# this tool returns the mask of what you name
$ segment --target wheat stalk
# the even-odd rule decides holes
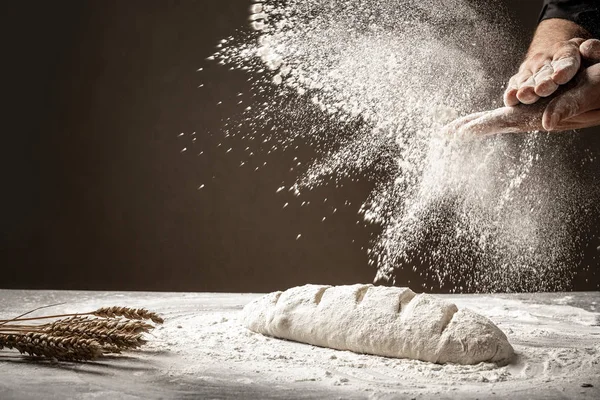
[[[77,336],[96,340],[103,345],[114,345],[121,349],[130,349],[137,348],[147,343],[142,337],[142,333],[148,333],[154,326],[140,321],[118,320],[114,321],[101,319],[91,319],[75,317],[65,320],[61,320],[47,325],[42,329],[45,333],[56,336]]]
[[[143,308],[137,309],[126,307],[104,307],[106,308],[101,308],[93,312],[92,314],[99,317],[113,318],[116,317],[124,317],[129,319],[138,320],[152,320],[154,323],[161,324],[165,321],[157,314],[149,311]]]
[[[56,335],[74,334],[78,334],[91,331],[107,330],[108,331],[117,331],[121,333],[133,334],[148,333],[154,326],[138,320],[133,321],[127,320],[93,319],[85,317],[72,317],[65,319],[56,321],[42,326],[45,332]]]
[[[115,307],[104,307],[94,311],[86,313],[76,313],[24,318],[20,317],[7,320],[0,320],[0,326],[9,322],[24,321],[70,317],[89,316],[96,316],[106,318],[111,318],[122,317],[135,320],[150,320],[155,323],[160,324],[164,322],[163,318],[158,315],[143,308],[138,309],[127,307],[113,306]]]
[[[5,348],[18,350],[22,354],[28,354],[32,356],[52,358],[63,361],[75,361],[94,360],[103,354],[102,346],[96,340],[76,337],[55,337],[40,333],[32,332],[21,334],[0,334],[0,349]]]
[[[163,319],[157,314],[144,309],[137,309],[126,307],[104,307],[92,312],[77,314],[67,314],[22,318],[30,312],[9,320],[0,320],[0,350],[5,348],[18,350],[22,354],[28,354],[32,356],[51,358],[62,361],[84,361],[93,360],[104,354],[113,353],[120,353],[124,350],[137,349],[148,342],[142,336],[150,332],[154,326],[142,320],[150,320],[156,323],[163,323]],[[22,324],[23,321],[45,320],[52,318],[62,318],[53,322],[42,324]]]

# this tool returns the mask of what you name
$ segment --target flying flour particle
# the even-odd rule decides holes
[[[382,225],[383,230],[370,249],[371,264],[377,265],[377,279],[394,280],[404,270],[413,268],[430,290],[437,286],[460,291],[568,290],[578,246],[587,221],[581,211],[598,207],[589,189],[599,185],[584,185],[569,166],[572,135],[540,134],[501,136],[470,143],[453,143],[437,136],[441,126],[460,115],[498,106],[502,84],[518,64],[521,53],[505,15],[496,2],[445,1],[443,7],[433,0],[375,0],[361,1],[331,0],[266,1],[252,3],[249,22],[257,32],[240,33],[212,56],[221,62],[251,72],[255,93],[271,99],[245,114],[251,131],[240,131],[244,138],[272,145],[270,151],[293,149],[299,139],[312,145],[321,157],[310,166],[290,190],[297,194],[332,180],[337,183],[358,173],[371,177],[377,186],[360,209],[366,221]],[[282,120],[296,130],[285,129],[285,136],[275,133]],[[326,123],[315,123],[317,112]]]

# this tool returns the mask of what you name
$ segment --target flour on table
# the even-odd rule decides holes
[[[244,309],[244,324],[250,330],[267,335],[335,349],[382,356],[413,359],[438,363],[476,364],[482,362],[507,363],[514,354],[513,349],[504,333],[488,319],[468,309],[459,310],[455,305],[427,294],[416,294],[408,288],[388,287],[358,284],[345,286],[306,285],[289,289],[284,292],[274,292],[250,303]]]

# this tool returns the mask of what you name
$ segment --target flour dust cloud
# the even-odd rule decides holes
[[[319,157],[301,173],[296,184],[286,189],[298,194],[327,182],[362,173],[377,184],[360,209],[364,220],[383,227],[369,250],[371,264],[377,269],[376,280],[401,280],[402,272],[412,267],[432,289],[443,286],[454,291],[527,291],[568,289],[572,278],[586,213],[594,208],[593,197],[573,168],[568,150],[574,135],[537,133],[524,135],[507,135],[469,142],[455,142],[439,136],[440,128],[454,118],[472,112],[499,107],[503,84],[517,67],[523,50],[516,47],[512,28],[501,6],[493,1],[487,2],[411,0],[291,0],[254,2],[250,7],[250,24],[252,29],[223,40],[213,58],[233,69],[247,70],[255,93],[268,100],[247,109],[243,120],[245,138],[271,144],[271,150],[284,149],[299,141],[313,146]],[[296,129],[286,129],[284,136],[273,128],[282,120]],[[330,123],[315,125],[314,113],[322,114]]]

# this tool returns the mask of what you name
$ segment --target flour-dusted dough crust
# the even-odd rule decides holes
[[[506,362],[513,357],[513,349],[504,333],[488,319],[467,309],[458,310],[455,305],[427,294],[416,294],[408,288],[387,287],[357,284],[348,286],[336,286],[306,285],[268,294],[244,307],[243,318],[245,326],[252,331],[267,335],[329,348],[390,357],[407,358],[439,363],[475,364],[481,362]]]

